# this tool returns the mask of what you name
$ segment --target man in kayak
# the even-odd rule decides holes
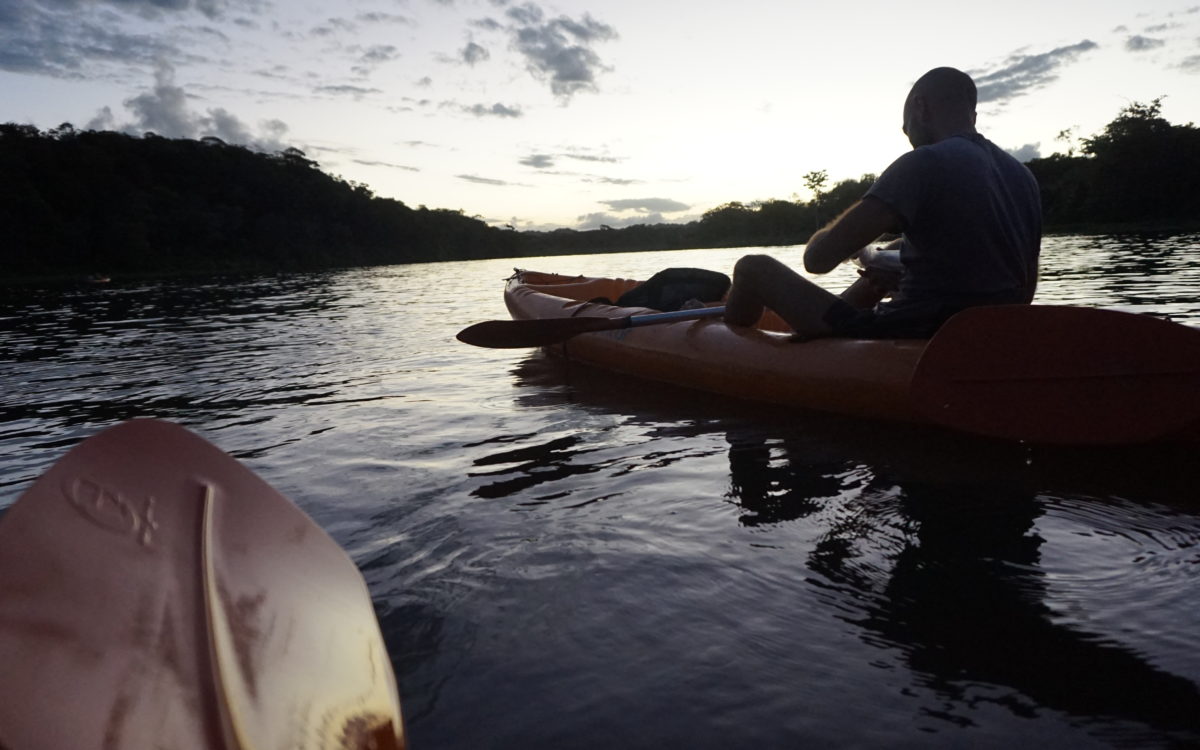
[[[804,252],[804,267],[811,273],[827,273],[885,233],[902,233],[899,250],[903,268],[896,290],[880,288],[871,271],[839,296],[820,287],[768,255],[750,255],[737,261],[726,307],[725,321],[735,325],[753,325],[765,306],[777,312],[802,337],[927,338],[958,310],[977,305],[1031,302],[1036,286],[1042,222],[1038,184],[1029,169],[975,131],[977,90],[969,75],[946,66],[929,71],[914,84],[903,107],[903,129],[914,149],[891,164],[858,202],[811,237]],[[881,301],[892,290],[892,299]]]

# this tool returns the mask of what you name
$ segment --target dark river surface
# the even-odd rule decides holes
[[[152,416],[180,422],[235,455],[314,517],[354,557],[369,585],[395,667],[413,747],[426,748],[1163,747],[1200,746],[1200,448],[1051,450],[995,443],[935,431],[727,401],[563,364],[538,352],[478,350],[455,342],[454,332],[477,320],[507,317],[500,292],[511,267],[638,278],[670,265],[728,270],[745,248],[414,265],[271,277],[112,283],[104,286],[0,288],[0,507],[5,507],[70,446],[119,420]],[[1200,235],[1148,238],[1075,236],[1047,238],[1038,301],[1154,312],[1200,327]],[[844,267],[821,283],[841,287],[853,271]],[[766,250],[798,265],[798,247]]]

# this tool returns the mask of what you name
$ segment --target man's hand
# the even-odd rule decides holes
[[[902,272],[872,266],[868,266],[859,271],[859,275],[870,283],[872,287],[884,297],[889,296],[899,289]]]

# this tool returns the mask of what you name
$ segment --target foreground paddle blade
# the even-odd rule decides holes
[[[1173,437],[1200,427],[1200,330],[1147,316],[1092,308],[1016,305],[973,308],[954,316],[933,338],[914,372],[911,394],[919,409],[934,422],[983,435],[1036,442],[1071,444],[1115,444],[1145,442]]]
[[[0,519],[0,745],[13,750],[115,748],[401,748],[404,744],[396,685],[365,584],[347,555],[304,513],[242,465],[192,433],[166,422],[138,419],[84,441],[50,469]]]
[[[585,333],[662,324],[723,316],[725,307],[708,307],[612,318],[588,316],[569,318],[553,318],[518,320],[494,320],[475,324],[459,332],[455,338],[465,343],[486,348],[520,348],[544,346],[560,343],[578,335]]]

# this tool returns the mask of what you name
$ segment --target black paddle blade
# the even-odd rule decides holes
[[[582,333],[617,329],[626,326],[625,318],[577,317],[521,320],[495,320],[478,323],[461,330],[455,337],[460,341],[471,345],[488,348],[521,348],[545,346],[560,343]]]

